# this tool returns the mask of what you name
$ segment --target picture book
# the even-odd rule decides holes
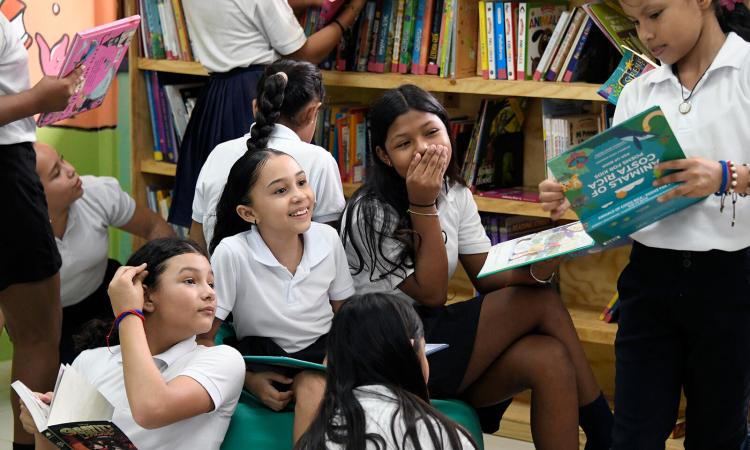
[[[604,245],[625,237],[702,199],[679,197],[660,204],[656,199],[679,186],[674,183],[654,188],[652,182],[663,175],[657,168],[659,162],[686,158],[661,109],[657,105],[582,143],[547,162],[549,170],[562,185],[565,194],[590,236],[597,242]]]
[[[127,53],[129,45],[140,22],[140,16],[135,15],[84,31],[76,33],[63,62],[58,77],[62,79],[78,68],[83,67],[82,84],[78,90],[71,96],[67,107],[61,111],[41,114],[37,120],[37,125],[41,127],[70,117],[76,114],[93,109],[101,105],[123,58]]]
[[[476,143],[476,155],[477,169],[475,178],[472,184],[482,191],[502,187],[508,187],[521,185],[523,176],[523,125],[524,119],[523,104],[519,99],[511,97],[501,99],[489,100],[484,111],[484,123],[479,132]]]
[[[618,66],[607,81],[597,90],[597,93],[611,103],[616,105],[623,88],[632,80],[656,67],[656,63],[652,62],[646,57],[632,50],[627,47],[623,47],[623,56]]]
[[[596,246],[595,242],[586,232],[581,222],[571,223],[500,243],[491,247],[484,264],[477,277],[482,278],[500,272],[561,256]]]
[[[599,0],[583,5],[583,8],[614,46],[619,50],[624,46],[634,49],[645,55],[651,60],[655,60],[647,47],[638,38],[634,23],[627,17],[618,3],[614,0]]]
[[[529,80],[533,78],[533,74],[540,62],[549,42],[550,42],[553,32],[563,12],[567,10],[567,3],[554,3],[548,0],[544,3],[527,3],[526,16],[525,53],[524,78]]]
[[[111,421],[115,409],[104,396],[70,365],[65,365],[60,368],[54,391],[54,398],[49,406],[36,397],[32,391],[19,380],[14,381],[11,385],[28,410],[38,430],[57,447],[75,450],[85,448],[105,448],[113,450],[132,450],[137,449],[126,435]]]

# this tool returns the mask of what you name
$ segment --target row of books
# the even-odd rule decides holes
[[[190,61],[194,60],[188,29],[181,0],[137,0],[138,13],[143,19],[141,23],[141,54],[147,58]]]
[[[151,71],[144,71],[146,89],[152,128],[154,147],[154,159],[158,161],[177,162],[178,156],[178,150],[183,137],[193,108],[200,92],[204,85],[200,83],[189,83],[177,84],[167,83],[159,73]]]
[[[338,163],[340,175],[342,182],[362,183],[364,176],[369,156],[371,152],[369,141],[369,124],[367,118],[367,108],[357,104],[333,104],[324,106],[319,114],[314,140],[320,146],[330,151]]]
[[[445,0],[369,0],[352,28],[351,36],[342,40],[340,46],[323,65],[323,69],[333,69],[341,71],[365,71],[381,73],[386,72],[438,75],[442,77],[472,76],[476,63],[476,50],[474,40],[477,30],[477,3],[473,1]],[[318,29],[321,21],[316,9],[310,9],[301,21],[308,35]]]
[[[173,189],[149,185],[146,189],[147,204],[149,209],[158,214],[166,221],[167,221],[173,195]],[[188,238],[189,228],[173,224],[170,224],[180,238]]]
[[[573,146],[577,145],[609,128],[615,109],[607,104],[603,104],[584,101],[572,101],[544,99],[542,105],[543,134],[545,153],[545,160],[549,160],[565,152]]]
[[[493,245],[547,229],[553,227],[553,223],[550,218],[490,213],[480,213],[481,222],[492,244]]]

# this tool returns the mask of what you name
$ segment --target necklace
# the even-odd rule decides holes
[[[701,75],[695,84],[693,88],[685,98],[684,93],[684,87],[680,79],[678,66],[674,65],[674,70],[679,82],[680,86],[680,92],[682,101],[679,106],[679,112],[684,115],[690,113],[692,106],[689,100],[697,90],[698,85],[711,66],[710,64]]]

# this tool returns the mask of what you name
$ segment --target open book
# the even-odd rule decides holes
[[[82,449],[105,448],[115,450],[130,450],[136,448],[126,435],[111,421],[114,409],[104,396],[71,366],[65,365],[60,368],[51,405],[47,405],[41,401],[19,380],[14,381],[11,385],[29,411],[39,432],[59,448],[75,450]]]
[[[141,18],[135,15],[84,31],[76,33],[62,63],[58,77],[63,78],[67,76],[77,68],[83,66],[83,83],[79,90],[70,97],[68,105],[63,111],[41,114],[37,120],[37,125],[41,127],[70,117],[74,115],[100,106],[115,76],[117,70],[128,50],[129,45]]]

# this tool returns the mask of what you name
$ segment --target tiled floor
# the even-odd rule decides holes
[[[12,444],[12,413],[9,398],[10,361],[0,361],[0,450],[11,450]],[[523,442],[506,439],[490,435],[485,435],[485,450],[523,450],[534,449],[533,445]]]

